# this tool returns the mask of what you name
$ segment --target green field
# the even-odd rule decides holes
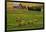
[[[15,30],[28,29],[34,29],[39,28],[43,28],[43,12],[39,11],[30,11],[26,9],[14,9],[16,10],[11,10],[13,11],[9,10],[7,12],[7,28],[8,26],[7,30]],[[15,19],[19,18],[18,19],[18,20]]]

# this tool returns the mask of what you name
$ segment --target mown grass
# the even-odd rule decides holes
[[[7,28],[8,30],[20,30],[20,29],[36,29],[36,28],[43,28],[43,12],[40,12],[40,11],[29,11],[25,9],[15,9],[16,10],[10,11],[10,10],[7,11],[7,27],[9,27]],[[19,22],[16,21],[16,18],[18,18],[19,17],[19,19],[18,19],[19,20]],[[20,20],[19,20],[20,19]]]

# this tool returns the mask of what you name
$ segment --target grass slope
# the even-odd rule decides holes
[[[34,29],[39,28],[43,28],[43,13],[39,11],[28,11],[25,9],[16,9],[12,11],[8,10],[7,13],[8,11],[7,16],[7,26],[8,28],[6,29],[10,30],[14,30],[27,29]],[[20,19],[18,23],[16,20],[17,17],[21,17],[18,19]],[[20,21],[21,21],[21,22],[20,23]],[[19,26],[19,24],[20,24],[20,25]]]

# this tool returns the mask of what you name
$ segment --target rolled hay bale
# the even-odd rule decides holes
[[[17,17],[16,20],[16,24],[17,26],[21,26],[21,21],[20,17]]]
[[[25,20],[22,20],[21,23],[21,25],[25,25]]]
[[[29,19],[28,24],[32,24],[32,20],[30,20]]]

